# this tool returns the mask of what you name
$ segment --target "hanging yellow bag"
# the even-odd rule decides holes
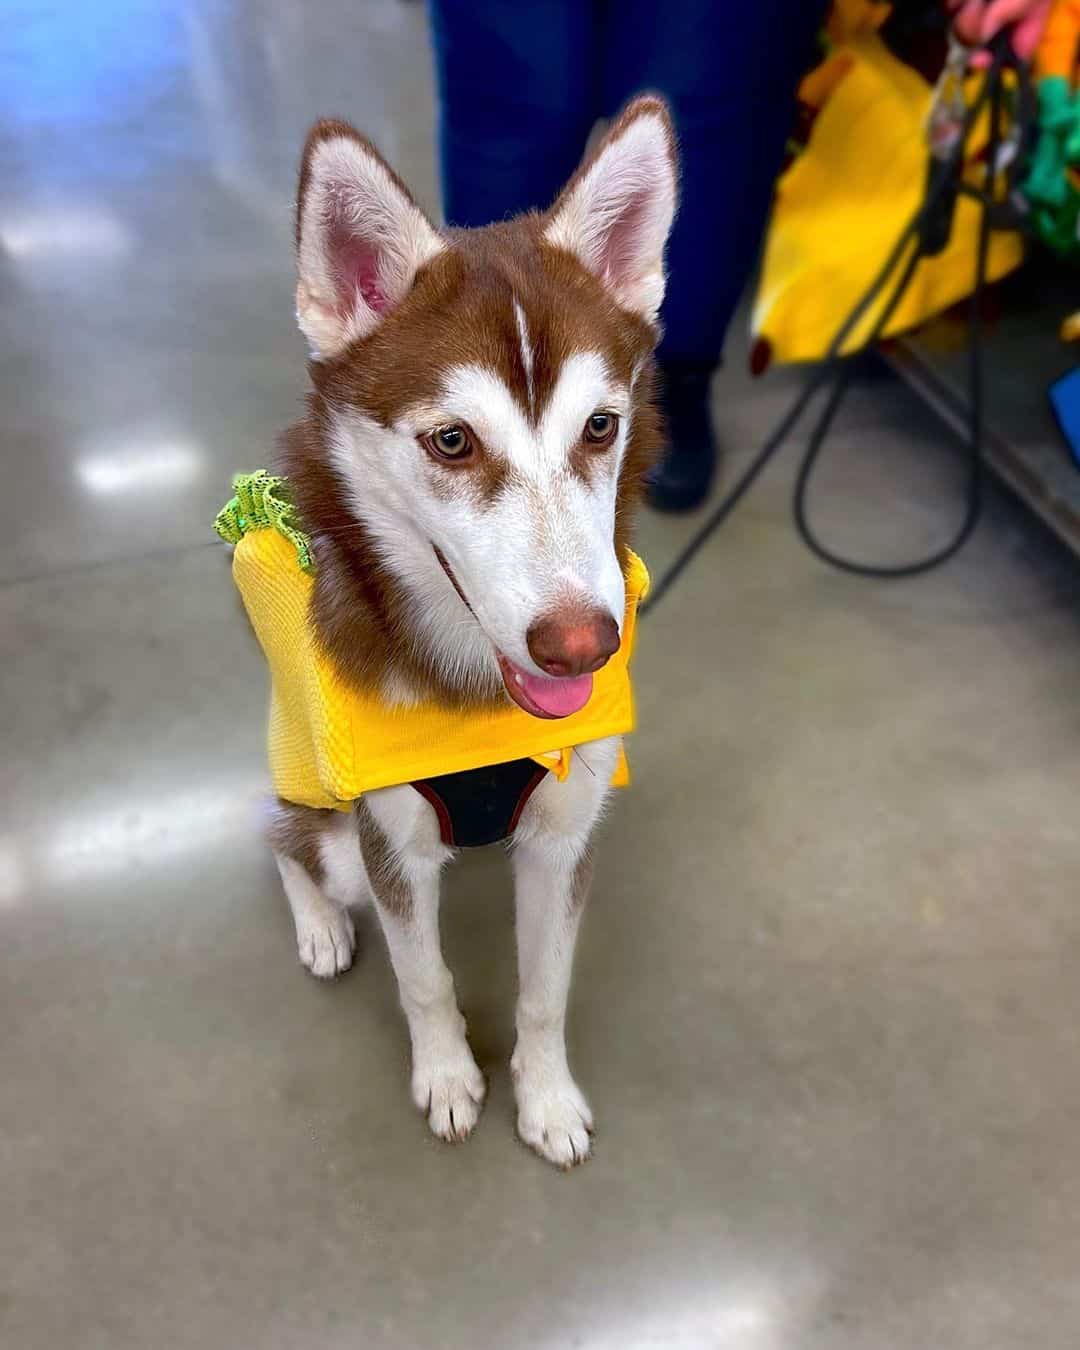
[[[842,323],[877,274],[901,232],[922,203],[930,160],[925,128],[933,91],[920,75],[894,57],[874,33],[863,33],[844,46],[846,70],[819,112],[807,146],[779,181],[751,323],[753,338],[773,361],[792,362],[820,359]],[[962,196],[958,201],[950,241],[940,254],[921,260],[883,335],[890,336],[913,327],[968,295],[973,287],[980,213],[978,204]],[[991,235],[986,280],[997,280],[1019,265],[1024,252],[1018,233],[996,231]],[[987,140],[988,118],[984,112],[969,139],[965,172],[977,183],[985,170],[976,160]],[[862,347],[880,311],[881,303],[872,306],[844,344],[845,354]]]

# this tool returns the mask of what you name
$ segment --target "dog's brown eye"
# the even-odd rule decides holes
[[[607,412],[596,412],[587,420],[584,431],[584,438],[592,445],[599,447],[610,445],[614,438],[618,428],[618,418],[616,414]]]
[[[441,459],[461,461],[472,453],[472,445],[468,432],[464,427],[455,424],[437,429],[422,438],[424,444],[434,454]]]

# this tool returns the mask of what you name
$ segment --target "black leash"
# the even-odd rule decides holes
[[[814,555],[832,566],[857,575],[889,579],[916,576],[940,565],[959,552],[977,525],[982,509],[984,414],[981,308],[995,195],[996,166],[1000,144],[1004,67],[1012,59],[1008,36],[1000,33],[991,48],[991,61],[979,91],[966,113],[957,139],[943,158],[932,162],[924,202],[901,233],[884,264],[835,334],[819,366],[739,478],[655,583],[640,613],[651,613],[734,509],[789,436],[813,399],[832,381],[832,387],[800,464],[793,496],[793,515],[798,534]],[[809,522],[807,508],[809,485],[827,435],[850,384],[854,358],[840,355],[846,340],[897,274],[898,278],[863,345],[868,349],[877,341],[902,298],[919,261],[940,251],[948,240],[956,199],[960,194],[975,198],[981,206],[974,289],[971,297],[969,327],[969,405],[968,472],[963,521],[951,541],[926,557],[906,564],[882,565],[847,559],[823,545]],[[964,153],[977,120],[989,103],[990,121],[985,177],[980,190],[963,183]]]

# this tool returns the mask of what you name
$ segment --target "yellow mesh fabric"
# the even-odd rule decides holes
[[[553,723],[536,719],[511,704],[492,712],[454,712],[430,703],[407,708],[390,707],[378,697],[347,686],[318,647],[307,617],[313,578],[300,570],[294,545],[272,527],[247,531],[234,548],[233,575],[271,671],[272,687],[269,727],[269,757],[275,792],[287,801],[314,807],[346,809],[354,798],[374,789],[521,758],[535,758],[562,778],[569,769],[569,749],[591,741],[631,731],[635,722],[628,663],[633,644],[637,606],[648,586],[648,573],[642,561],[631,553],[627,576],[627,607],[620,650],[595,677],[592,698],[582,711]],[[621,754],[612,784],[623,787],[630,780],[625,758]]]

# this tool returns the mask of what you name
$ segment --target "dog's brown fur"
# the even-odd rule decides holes
[[[578,350],[597,350],[627,384],[637,368],[630,435],[618,486],[614,543],[624,560],[646,473],[661,445],[660,418],[654,404],[653,326],[617,306],[599,281],[572,255],[547,243],[541,235],[550,216],[532,215],[479,230],[448,232],[449,247],[420,270],[408,295],[368,337],[352,342],[340,355],[308,365],[313,387],[307,417],[283,436],[280,452],[281,468],[289,476],[303,526],[311,534],[317,565],[311,617],[323,647],[346,679],[361,687],[378,687],[394,671],[420,696],[453,708],[499,706],[505,696],[498,681],[486,689],[455,686],[431,664],[410,623],[408,602],[402,588],[376,554],[368,534],[346,503],[343,484],[331,466],[326,444],[331,409],[355,409],[387,427],[408,407],[436,397],[448,368],[468,362],[490,368],[500,376],[528,418],[542,414],[565,359]],[[300,202],[306,189],[311,149],[325,136],[346,134],[370,144],[343,123],[323,122],[309,136],[300,179]],[[499,492],[506,470],[488,458],[489,468],[469,477],[476,490],[491,497]],[[522,363],[514,300],[523,308],[534,353],[530,382]],[[575,463],[574,472],[588,473],[587,463]]]
[[[328,823],[336,813],[332,810],[297,805],[278,798],[273,807],[267,832],[272,848],[301,864],[316,884],[323,883],[325,872],[321,851],[320,841]]]
[[[361,797],[353,804],[361,854],[372,892],[382,907],[398,918],[406,918],[412,911],[412,891],[401,873],[399,863],[385,835],[366,802]]]

